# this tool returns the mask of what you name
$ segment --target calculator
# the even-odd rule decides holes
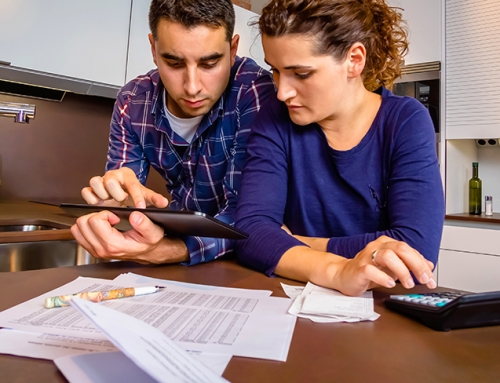
[[[390,309],[406,315],[418,320],[427,326],[435,330],[444,331],[448,331],[452,329],[498,325],[500,325],[500,291],[476,293],[469,293],[453,291],[422,293],[398,295],[392,295],[384,299],[384,303]]]

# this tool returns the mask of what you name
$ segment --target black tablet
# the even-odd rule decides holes
[[[129,215],[134,211],[140,211],[155,223],[163,228],[167,235],[182,236],[194,236],[220,238],[235,239],[244,239],[248,237],[247,234],[231,226],[201,212],[187,211],[175,211],[166,209],[154,208],[148,208],[142,209],[131,207],[113,207],[79,204],[62,203],[58,206],[70,215],[77,217],[94,212],[98,212],[103,210],[107,210],[117,215],[119,218],[128,220]]]

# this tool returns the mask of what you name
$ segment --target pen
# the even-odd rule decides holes
[[[94,302],[99,302],[103,300],[117,299],[122,298],[154,293],[160,291],[166,287],[162,286],[145,286],[143,287],[135,287],[117,289],[106,291],[97,291],[85,292],[69,295],[65,295],[46,298],[44,306],[46,308],[63,307],[68,306],[73,297],[78,297],[78,298]]]

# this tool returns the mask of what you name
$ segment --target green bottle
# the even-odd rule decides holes
[[[478,175],[478,162],[473,162],[473,175],[469,182],[469,214],[477,215],[481,215],[482,211],[482,182]]]

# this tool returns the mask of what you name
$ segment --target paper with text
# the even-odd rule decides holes
[[[223,288],[204,289],[197,286],[191,288],[188,284],[166,284],[167,288],[160,292],[153,294],[101,302],[99,304],[130,315],[155,327],[187,350],[286,361],[296,318],[286,314],[291,302],[287,298],[264,297],[262,292],[256,292],[256,297],[252,297],[251,289],[238,292],[236,288],[227,291]],[[23,331],[60,335],[99,340],[106,339],[100,331],[71,307],[48,309],[43,308],[43,303],[46,297],[93,290],[106,290],[126,286],[115,281],[79,277],[66,285],[0,313],[0,326]]]
[[[379,314],[375,313],[372,295],[372,291],[368,291],[359,297],[349,297],[335,290],[322,287],[313,284],[309,282],[298,296],[294,300],[289,310],[290,314],[300,317],[307,318],[313,321],[322,323],[337,322],[358,322],[364,320],[372,321],[378,319]]]
[[[219,383],[228,381],[221,377],[198,361],[193,358],[184,350],[167,337],[163,332],[129,315],[113,310],[102,305],[80,299],[75,297],[71,302],[71,306],[75,308],[93,322],[109,339],[117,347],[133,362],[148,374],[159,382],[170,383],[197,383],[201,382],[212,383]],[[120,365],[109,367],[112,368],[120,368]]]

